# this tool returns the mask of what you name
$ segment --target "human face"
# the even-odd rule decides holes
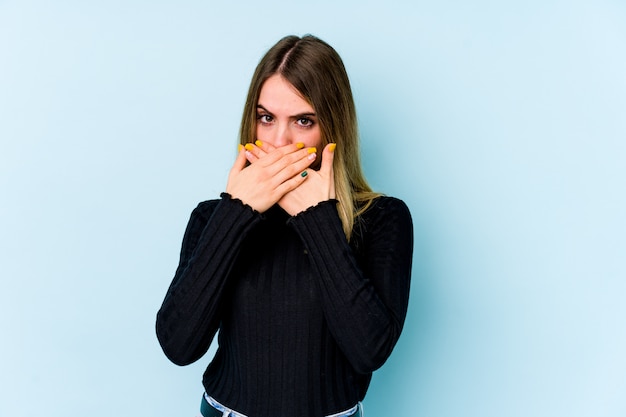
[[[280,75],[276,74],[266,80],[261,89],[257,107],[256,139],[277,147],[295,143],[302,143],[307,147],[316,147],[321,154],[321,132],[317,117],[314,109],[288,81]]]

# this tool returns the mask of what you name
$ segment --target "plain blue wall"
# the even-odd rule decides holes
[[[313,33],[330,42],[341,54],[351,76],[361,124],[366,174],[377,189],[404,199],[414,214],[416,241],[411,305],[404,333],[390,361],[376,373],[365,403],[368,416],[626,416],[626,219],[626,7],[622,1],[410,1],[401,2],[347,1],[230,3],[154,1],[58,2],[0,0],[0,283],[0,416],[194,416],[202,393],[200,378],[209,356],[184,369],[167,362],[154,336],[154,317],[173,274],[186,221],[198,201],[218,196],[233,158],[240,114],[251,73],[264,51],[283,35]]]

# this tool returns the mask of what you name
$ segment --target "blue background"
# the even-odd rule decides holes
[[[154,336],[154,317],[175,270],[184,227],[196,203],[220,194],[235,153],[238,124],[250,76],[263,53],[283,35],[313,33],[330,42],[343,57],[354,88],[361,128],[365,171],[374,188],[407,201],[415,221],[415,258],[410,308],[402,338],[388,363],[376,373],[365,403],[368,416],[626,416],[626,192],[626,5],[620,1],[345,1],[232,3],[193,1],[0,1],[0,334],[0,416],[194,416],[202,393],[200,377],[211,355],[184,369],[167,362]]]

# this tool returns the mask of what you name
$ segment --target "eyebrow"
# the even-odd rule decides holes
[[[289,118],[296,119],[304,117],[316,117],[316,113],[312,112],[304,112],[306,113],[301,113],[290,116],[291,117]],[[266,109],[263,105],[259,104],[258,104],[256,108],[258,110],[256,111],[261,110],[267,113],[273,117],[273,113]]]

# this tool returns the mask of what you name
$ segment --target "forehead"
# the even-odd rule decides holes
[[[280,75],[273,75],[264,82],[261,89],[259,97],[258,104],[270,111],[282,111],[294,113],[313,112],[313,108],[310,103],[306,100],[292,84]]]

